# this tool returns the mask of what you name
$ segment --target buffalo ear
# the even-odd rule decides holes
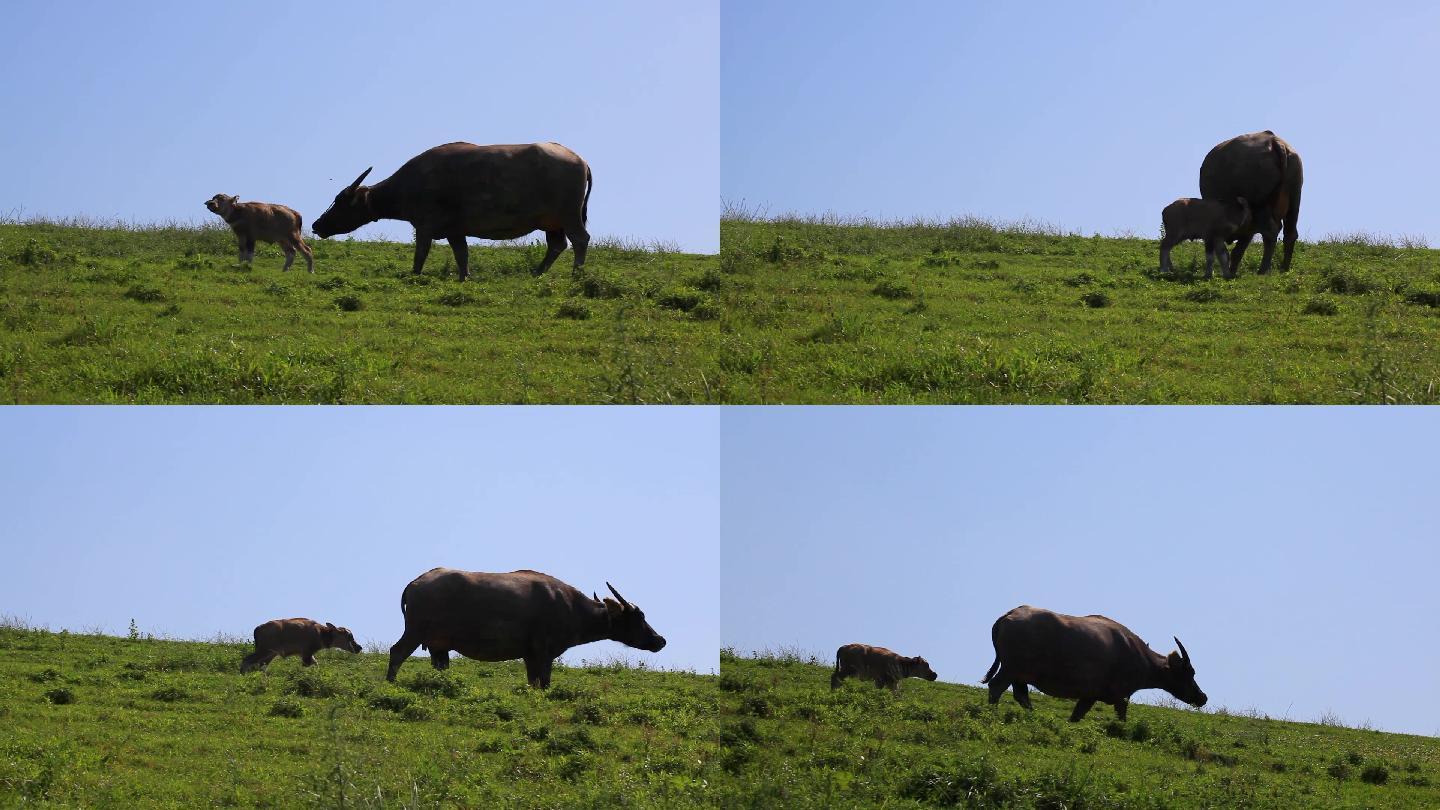
[[[613,617],[620,617],[624,612],[624,607],[614,600],[609,598],[604,599],[604,603],[609,613]]]
[[[1177,670],[1182,667],[1183,660],[1178,652],[1173,651],[1167,655],[1167,661],[1170,667]]]
[[[332,623],[327,622],[325,626],[328,630],[332,631],[336,630],[336,626]]]

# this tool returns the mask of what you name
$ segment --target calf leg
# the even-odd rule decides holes
[[[304,254],[307,265],[307,269],[310,274],[314,274],[314,264],[312,251],[304,241],[297,238],[296,243],[299,250]]]
[[[1212,278],[1212,273],[1214,254],[1217,249],[1216,241],[1207,239],[1204,243],[1205,255],[1205,273],[1204,278],[1208,280]],[[1223,250],[1223,243],[1217,248]]]
[[[552,230],[545,232],[547,251],[541,262],[531,273],[537,276],[543,274],[550,268],[561,253],[565,250],[567,243],[564,230]]]
[[[288,243],[284,243],[282,248],[286,258],[282,271],[288,271],[292,266],[296,252],[294,246]]]
[[[448,237],[448,242],[453,252],[460,281],[465,281],[468,275],[468,244],[464,235]]]
[[[273,653],[258,650],[243,658],[240,669],[242,674],[257,668],[263,668],[273,657]]]
[[[1128,707],[1128,700],[1122,698],[1113,703],[1114,708],[1119,720],[1123,722],[1125,721]]]
[[[1171,251],[1178,241],[1167,236],[1161,240],[1160,247],[1160,269],[1165,272],[1173,272],[1173,266],[1171,262]]]
[[[838,669],[832,672],[831,683],[832,690],[837,689],[849,673],[842,670]]]
[[[432,667],[437,670],[444,670],[448,668],[449,664],[449,650],[432,647],[430,652]]]
[[[314,652],[307,652],[302,654],[302,665],[306,667],[312,666],[317,662],[314,656]]]
[[[1096,701],[1092,699],[1085,699],[1078,701],[1070,717],[1070,722],[1078,722],[1084,717],[1093,706]]]
[[[389,665],[387,670],[386,679],[393,682],[400,667],[403,663],[420,645],[420,639],[418,635],[413,635],[408,628],[403,635],[391,648]]]

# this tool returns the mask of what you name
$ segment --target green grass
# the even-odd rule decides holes
[[[721,776],[716,738],[716,677],[611,666],[557,669],[549,691],[530,690],[520,663],[486,664],[460,659],[442,674],[418,658],[404,665],[396,685],[384,682],[385,655],[323,652],[317,666],[303,669],[296,658],[276,660],[265,673],[238,674],[238,665],[250,645],[134,639],[37,631],[10,625],[0,629],[0,806],[259,806],[640,807],[713,806],[713,790]]]
[[[260,245],[253,265],[237,264],[233,238],[225,227],[80,227],[58,224],[0,222],[0,401],[31,403],[425,403],[695,402],[712,398],[706,379],[718,338],[716,295],[694,286],[715,275],[718,257],[596,242],[583,273],[573,274],[568,252],[540,279],[528,273],[544,252],[541,244],[471,248],[471,280],[458,283],[448,245],[437,244],[422,275],[411,274],[412,244],[313,239],[317,273],[282,272],[283,256],[274,245]]]
[[[734,210],[721,222],[721,372],[710,379],[729,401],[827,403],[1428,403],[1440,400],[1440,252],[1363,235],[1298,245],[1291,271],[1259,276],[1259,242],[1248,253],[1237,280],[1203,280],[1203,249],[1195,242],[1174,250],[1175,275],[1158,274],[1158,239],[1082,237],[1035,225],[998,226],[984,221],[879,225],[822,219],[763,219]]]
[[[793,655],[738,657],[728,650],[721,654],[722,766],[732,777],[721,805],[728,807],[852,807],[1165,808],[1440,807],[1440,740],[1247,716],[1131,704],[1126,723],[1119,723],[1109,706],[1099,705],[1080,723],[1067,722],[1074,702],[1051,699],[1032,691],[1035,712],[1025,712],[1008,694],[994,707],[987,705],[986,689],[941,682],[904,681],[898,696],[853,679],[832,693],[829,665]]]

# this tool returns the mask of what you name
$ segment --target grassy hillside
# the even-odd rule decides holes
[[[437,244],[422,276],[411,274],[412,244],[312,240],[317,273],[281,272],[283,257],[275,246],[260,245],[253,266],[237,264],[233,239],[227,228],[92,228],[0,222],[0,399],[13,402],[366,403],[687,402],[708,399],[704,350],[717,338],[716,258],[595,243],[583,275],[572,275],[568,250],[550,272],[537,280],[527,272],[541,259],[543,245],[471,248],[471,281],[456,282],[449,246]]]
[[[1118,722],[1109,706],[1098,706],[1078,725],[1067,722],[1073,703],[1032,694],[1036,711],[1027,714],[1008,694],[997,707],[988,706],[984,688],[906,680],[898,696],[851,679],[833,694],[829,687],[830,667],[788,658],[741,658],[721,653],[722,765],[733,777],[721,802],[728,807],[829,807],[1200,808],[1440,807],[1440,740],[1344,728],[1131,704],[1127,723]]]
[[[384,682],[385,655],[322,652],[318,666],[303,669],[295,658],[274,662],[267,673],[237,674],[246,645],[113,638],[0,627],[0,806],[265,806],[666,807],[708,805],[720,771],[717,762],[715,677],[611,667],[557,669],[549,691],[530,690],[520,663],[493,665],[459,659],[442,675],[418,658],[403,667],[396,685]]]
[[[805,220],[761,221],[741,215],[722,220],[722,382],[727,396],[736,401],[928,403],[1313,403],[1436,402],[1440,390],[1440,250],[1400,247],[1366,236],[1298,246],[1291,272],[1258,276],[1258,241],[1234,281],[1203,281],[1203,250],[1197,242],[1176,248],[1174,277],[1158,274],[1158,239],[1087,238],[1029,226],[998,228],[983,222],[887,227]]]

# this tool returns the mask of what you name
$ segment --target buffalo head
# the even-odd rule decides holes
[[[349,233],[376,219],[370,208],[369,201],[370,188],[360,186],[372,169],[366,169],[354,182],[339,192],[330,206],[312,225],[312,230],[316,236],[323,239],[336,234]]]
[[[238,196],[230,195],[216,194],[209,200],[204,203],[205,207],[212,212],[228,220],[228,216],[235,206],[239,201]]]
[[[604,598],[603,603],[608,612],[610,623],[610,633],[608,638],[632,647],[652,652],[658,652],[666,646],[666,640],[652,629],[646,620],[643,611],[625,600],[611,584],[607,582],[607,587],[616,599]]]
[[[1207,697],[1197,684],[1195,678],[1195,671],[1187,651],[1176,637],[1175,641],[1179,652],[1171,652],[1167,657],[1162,688],[1178,699],[1193,706],[1202,707],[1207,703]]]
[[[931,681],[937,680],[938,676],[923,657],[916,657],[910,660],[910,676],[925,679]]]
[[[355,640],[352,633],[348,628],[336,626],[332,623],[326,623],[322,635],[322,639],[329,648],[339,649],[353,653],[360,653],[362,649]]]

